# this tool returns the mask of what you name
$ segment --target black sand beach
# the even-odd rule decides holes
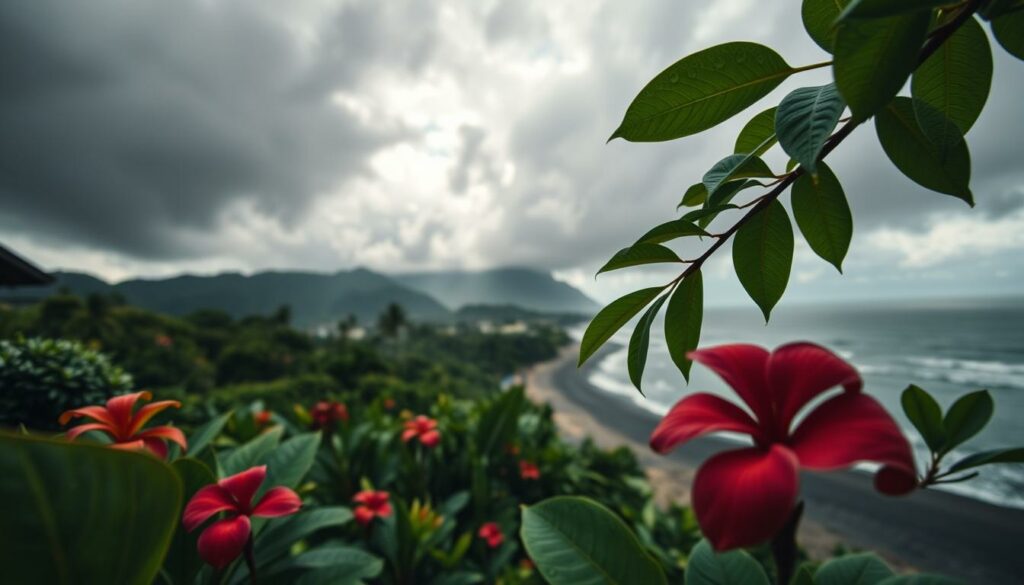
[[[804,473],[801,479],[802,496],[806,504],[805,517],[835,533],[850,547],[876,550],[919,569],[958,577],[977,585],[1018,585],[1024,582],[1024,510],[1001,507],[953,494],[933,490],[921,491],[904,498],[885,497],[874,491],[869,474],[855,472],[826,473]],[[576,348],[563,352],[559,359],[535,370],[530,377],[530,385],[544,389],[533,396],[557,396],[562,408],[583,410],[598,425],[642,449],[658,420],[656,415],[639,407],[625,398],[607,393],[587,383],[587,372],[600,360],[598,355],[580,370],[576,368]],[[701,439],[690,443],[665,458],[643,457],[644,465],[666,465],[669,459],[692,468],[711,455],[734,444],[714,439]]]

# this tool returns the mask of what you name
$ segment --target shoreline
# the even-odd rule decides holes
[[[1024,536],[1024,510],[1002,507],[947,492],[925,490],[900,498],[885,497],[874,491],[869,474],[850,471],[824,474],[801,473],[801,496],[807,505],[800,533],[801,544],[813,559],[828,558],[837,545],[874,550],[898,569],[912,567],[962,578],[970,583],[1015,584],[1024,573],[1024,558],[1018,553],[1020,539]],[[706,458],[735,444],[711,437],[694,440],[667,456],[658,456],[647,448],[647,439],[660,417],[626,398],[596,388],[587,380],[590,372],[614,347],[605,347],[578,371],[576,367],[577,345],[563,347],[558,358],[529,368],[526,377],[527,395],[534,400],[552,405],[555,421],[564,437],[577,441],[589,435],[602,447],[629,446],[637,455],[661,503],[672,500],[687,504],[695,468]]]

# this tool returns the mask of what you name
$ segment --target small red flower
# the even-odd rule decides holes
[[[499,525],[494,522],[489,522],[482,525],[477,533],[479,537],[486,541],[489,548],[498,548],[504,542],[504,536]]]
[[[170,336],[163,334],[159,334],[154,337],[154,341],[156,345],[165,348],[171,347],[173,344],[173,340]]]
[[[387,410],[391,410],[395,408],[396,404],[395,400],[391,398],[385,398],[383,402],[383,407]]]
[[[360,525],[365,526],[369,524],[375,517],[386,518],[390,516],[392,512],[392,507],[389,502],[390,496],[388,492],[367,490],[359,492],[354,496],[353,501],[360,504],[353,512],[355,519]]]
[[[272,416],[272,412],[268,410],[263,410],[256,413],[253,416],[255,423],[258,428],[263,427],[271,423]]]
[[[536,480],[540,478],[539,468],[532,462],[526,460],[522,460],[519,462],[520,474],[520,478],[528,480]]]
[[[875,479],[876,490],[893,495],[904,494],[916,488],[916,469],[911,448],[896,422],[875,399],[862,393],[862,381],[856,369],[826,349],[810,343],[795,343],[782,346],[771,353],[761,347],[743,344],[726,345],[688,353],[689,358],[712,369],[729,384],[754,415],[713,394],[697,393],[683,398],[666,415],[651,436],[651,448],[662,454],[698,436],[723,431],[745,433],[753,438],[753,447],[729,450],[710,457],[699,469],[694,482],[692,502],[699,524],[714,548],[720,551],[753,545],[769,539],[783,527],[798,498],[800,469],[827,471],[849,467],[864,460],[883,464]],[[812,400],[837,385],[845,391],[817,405],[792,429],[794,419]]]
[[[336,428],[338,422],[346,423],[349,419],[349,414],[346,405],[335,401],[319,401],[313,408],[311,412],[312,420],[312,427],[314,430],[325,429],[330,430]]]
[[[514,456],[518,456],[520,453],[520,447],[514,443],[507,443],[504,447],[505,453]]]
[[[192,532],[210,518],[221,512],[227,512],[225,517],[211,524],[203,531],[198,540],[198,551],[201,558],[209,564],[219,569],[225,567],[241,554],[251,535],[250,517],[280,517],[296,513],[301,508],[301,500],[293,490],[280,486],[269,489],[256,504],[252,505],[253,498],[266,477],[266,465],[252,468],[202,488],[191,498],[183,513],[183,525],[188,532]]]
[[[402,437],[403,442],[408,442],[414,438],[418,438],[423,445],[430,448],[435,447],[440,441],[440,433],[436,430],[437,426],[437,421],[423,415],[419,415],[413,419],[405,422]]]
[[[143,426],[158,413],[169,407],[180,408],[180,402],[171,400],[154,402],[143,406],[133,413],[134,404],[139,400],[148,401],[153,397],[148,390],[114,397],[108,400],[105,406],[89,406],[67,411],[60,415],[59,423],[64,426],[73,418],[86,417],[97,422],[79,425],[67,431],[66,435],[69,440],[74,440],[83,433],[94,430],[104,432],[114,440],[111,447],[119,449],[136,450],[146,449],[163,459],[167,454],[166,440],[179,444],[183,451],[187,449],[187,443],[183,434],[179,429],[169,426],[158,426],[143,430]]]

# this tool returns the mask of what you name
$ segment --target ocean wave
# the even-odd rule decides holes
[[[991,361],[928,357],[909,357],[904,361],[914,368],[907,372],[920,379],[935,380],[962,385],[995,388],[1024,389],[1024,364]]]

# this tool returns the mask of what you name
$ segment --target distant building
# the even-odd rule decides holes
[[[0,288],[13,289],[35,286],[43,286],[52,284],[55,280],[53,276],[43,271],[0,244]],[[20,298],[15,294],[7,294],[2,301],[8,304],[17,304],[33,302],[39,299],[35,297]]]

